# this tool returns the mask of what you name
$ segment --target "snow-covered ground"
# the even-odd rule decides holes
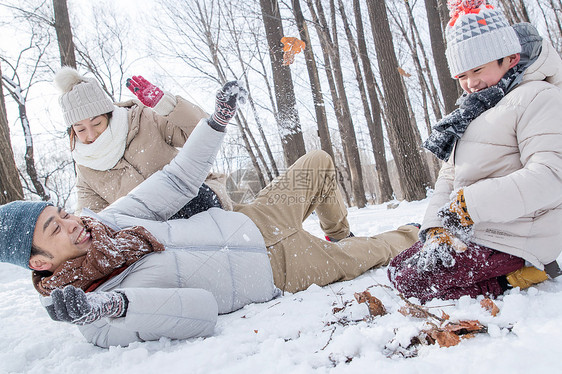
[[[432,313],[440,315],[443,310],[453,320],[478,320],[488,327],[488,333],[482,333],[453,347],[441,348],[437,345],[427,345],[419,348],[417,358],[404,358],[398,355],[387,357],[399,344],[407,345],[411,337],[427,326],[421,320],[401,315],[397,309],[405,304],[396,293],[379,285],[389,285],[385,268],[372,270],[352,281],[338,283],[322,288],[314,286],[303,292],[288,294],[264,304],[253,304],[231,314],[220,316],[214,337],[184,341],[161,340],[156,342],[135,343],[125,348],[101,349],[87,343],[74,326],[51,321],[39,302],[37,295],[31,284],[29,272],[9,264],[0,264],[0,373],[175,373],[395,373],[544,373],[557,372],[562,363],[562,345],[559,340],[562,329],[562,280],[549,281],[524,291],[515,289],[495,301],[501,312],[494,317],[480,306],[480,300],[465,298],[455,301],[433,301],[428,304]],[[362,210],[350,209],[350,224],[355,235],[370,235],[393,229],[407,222],[420,222],[427,204],[425,200],[418,202],[402,202],[396,209],[387,209],[386,205],[371,206]],[[389,313],[369,321],[362,320],[368,315],[367,305],[356,303],[353,294],[367,289],[383,302]],[[307,229],[315,234],[321,234],[314,216],[305,222]],[[346,306],[340,313],[332,310]]]

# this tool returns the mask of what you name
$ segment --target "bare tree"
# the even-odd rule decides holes
[[[367,0],[367,2],[379,68],[383,85],[384,93],[387,104],[389,121],[387,127],[392,151],[397,167],[404,198],[409,201],[422,199],[426,197],[426,188],[430,186],[431,180],[426,161],[417,145],[419,141],[416,137],[407,109],[406,96],[398,70],[398,64],[394,49],[392,36],[385,2],[373,0]]]
[[[425,48],[421,40],[410,3],[403,3],[408,17],[409,31],[407,30],[399,16],[390,11],[396,25],[403,37],[403,39],[411,51],[411,55],[421,91],[422,107],[428,136],[431,132],[431,124],[432,120],[429,113],[428,98],[436,121],[442,117],[439,96],[437,92],[429,65],[428,59],[425,53]],[[440,160],[432,156],[433,174],[437,175],[441,166]],[[413,110],[409,104],[410,117],[414,118]],[[401,75],[408,75],[405,71]],[[413,130],[417,130],[416,126]]]
[[[414,61],[414,65],[418,74],[418,78],[420,85],[422,88],[422,94],[429,98],[433,111],[434,116],[438,119],[441,118],[441,104],[437,89],[434,83],[433,76],[423,42],[420,35],[418,27],[416,23],[411,4],[409,3],[404,3],[405,8],[408,16],[409,31],[410,37],[407,37],[407,33],[404,29],[404,36],[412,52],[412,56]]]
[[[392,199],[393,193],[393,189],[390,180],[385,152],[384,140],[382,122],[381,118],[382,112],[377,91],[377,83],[372,68],[365,39],[363,23],[361,15],[360,0],[353,0],[353,5],[357,31],[358,48],[363,68],[371,110],[372,120],[372,127],[369,127],[370,137],[375,160],[375,166],[379,190],[379,194],[377,197],[377,202],[383,202]]]
[[[364,189],[361,162],[355,133],[346,94],[345,84],[342,71],[337,36],[337,28],[335,22],[335,3],[331,0],[330,2],[331,10],[332,28],[328,25],[321,0],[315,0],[316,9],[311,0],[306,0],[320,39],[324,58],[325,71],[329,82],[332,99],[340,133],[345,159],[349,170],[351,186],[355,204],[360,208],[365,206],[367,202]]]
[[[206,7],[197,2],[196,4],[199,18],[203,27],[204,27],[207,44],[212,57],[213,65],[214,65],[221,84],[226,83],[227,79],[223,65],[221,61],[219,45],[217,41],[220,34],[220,29],[216,32],[217,38],[216,41],[211,26],[212,14],[209,14]],[[258,162],[258,157],[262,159],[262,161],[265,166],[265,161],[253,136],[247,125],[246,119],[238,111],[235,117],[241,135],[244,143],[257,174],[260,184],[263,188],[266,185],[265,178]],[[252,149],[250,142],[254,144],[259,157],[256,156]]]
[[[255,101],[252,95],[253,88],[250,84],[247,73],[243,75],[248,93],[248,101],[251,107],[255,122],[271,166],[270,170],[261,151],[261,147],[254,141],[254,146],[259,158],[262,161],[263,167],[268,176],[270,181],[275,177],[279,175],[279,172],[268,140],[263,129],[262,122],[257,109]],[[234,18],[234,13],[231,6],[227,6],[227,12],[223,18],[229,34],[233,38],[233,43],[232,47],[241,67],[244,72],[248,71],[248,66],[251,65],[252,61],[246,61],[241,50],[242,39],[240,37],[242,33],[236,25],[236,21]],[[252,135],[246,120],[242,119],[246,124],[245,128],[249,136]]]
[[[340,101],[341,101],[342,119],[345,119],[342,136],[343,146],[349,148],[347,155],[350,159],[350,171],[353,194],[355,205],[359,208],[366,207],[367,201],[363,181],[363,174],[360,155],[348,100],[346,92],[341,61],[336,14],[335,0],[330,0],[331,36],[334,44],[331,50],[336,83]],[[317,6],[321,9],[321,0],[316,0]]]
[[[269,48],[270,60],[271,62],[277,108],[278,121],[280,125],[281,140],[287,165],[292,165],[298,158],[306,153],[304,141],[297,109],[293,83],[290,67],[283,64],[283,53],[281,40],[284,35],[278,1],[276,0],[260,0],[262,12],[262,16]]]
[[[348,42],[349,47],[352,60],[355,71],[356,78],[362,103],[364,114],[369,132],[374,151],[376,143],[374,136],[375,132],[375,125],[369,102],[369,100],[363,77],[363,73],[361,70],[361,66],[357,44],[355,43],[355,39],[351,31],[351,28],[342,1],[338,0],[339,10]],[[386,196],[384,200],[380,199],[382,201],[390,200],[391,196]],[[386,160],[384,157],[383,161],[386,167]],[[378,153],[374,153],[375,159]],[[379,113],[375,114],[380,118]]]
[[[324,61],[324,69],[328,83],[340,134],[342,140],[343,156],[336,146],[334,150],[334,155],[337,171],[338,169],[338,179],[348,206],[352,205],[350,196],[347,190],[346,180],[353,184],[350,173],[348,178],[344,178],[344,171],[348,172],[351,168],[350,163],[352,161],[348,155],[349,149],[343,137],[342,129],[344,125],[343,112],[337,90],[335,81],[333,65],[330,48],[332,48],[331,38],[325,18],[322,12],[322,20],[320,20],[313,5],[312,0],[305,0],[312,17],[312,21],[320,40],[322,53]],[[344,168],[338,168],[338,160],[342,160],[345,166]]]
[[[439,5],[438,0],[425,0],[425,6],[427,17],[434,63],[438,80],[442,95],[446,113],[452,112],[456,107],[456,99],[460,94],[458,86],[454,79],[450,76],[445,53],[445,47],[444,30],[441,25],[442,25],[439,9]]]
[[[548,0],[548,5],[541,1],[537,1],[537,5],[543,18],[550,41],[560,54],[562,51],[562,1],[558,0]]]
[[[76,63],[74,41],[73,43],[73,38],[66,0],[53,0],[54,24],[57,36],[61,61],[61,66],[69,66],[75,68],[77,67]]]
[[[15,162],[11,144],[9,124],[8,125],[7,114],[2,86],[0,83],[0,169],[0,204],[4,204],[11,201],[23,199],[23,190],[21,182],[19,178],[19,173]],[[0,78],[2,75],[2,70],[0,65]]]
[[[129,42],[133,37],[130,26],[126,19],[110,8],[100,6],[94,9],[92,21],[94,25],[95,32],[89,32],[85,34],[76,33],[74,37],[76,41],[75,46],[76,52],[79,56],[78,65],[92,74],[101,85],[104,90],[113,101],[117,102],[121,100],[126,81],[128,68],[135,60],[130,59],[127,51],[131,48]]]
[[[54,12],[50,1],[30,1],[17,7],[0,4],[12,12],[13,20],[17,26],[20,37],[29,36],[29,44],[18,52],[13,51],[2,59],[10,70],[9,75],[4,71],[2,84],[18,107],[19,122],[21,122],[25,141],[24,167],[20,166],[20,170],[26,170],[26,175],[20,171],[20,181],[23,185],[24,195],[35,194],[44,200],[51,200],[60,206],[65,206],[71,195],[74,178],[72,170],[72,162],[67,153],[61,151],[60,143],[62,132],[48,130],[43,134],[31,129],[33,118],[29,119],[28,114],[28,102],[31,98],[35,99],[37,95],[36,84],[46,80],[51,82],[54,65],[60,65],[60,55],[56,57],[52,42],[55,29]],[[45,136],[49,137],[48,143],[42,140]]]
[[[508,19],[510,23],[514,24],[522,22],[530,22],[529,15],[525,4],[523,0],[511,0],[509,1],[505,0],[501,0],[501,8],[503,8],[504,13]]]
[[[22,89],[16,69],[9,64],[13,71],[13,75],[11,79],[5,74],[2,75],[2,83],[18,106],[19,116],[24,134],[26,146],[25,159],[27,173],[33,185],[33,189],[31,192],[36,194],[43,200],[48,201],[50,197],[40,180],[35,164],[33,138],[27,114],[26,101],[27,99],[28,89]],[[40,59],[36,61],[39,63]]]
[[[28,4],[17,6],[6,4],[0,4],[2,6],[13,11],[16,18],[23,18],[29,24],[31,28],[43,27],[54,28],[57,36],[60,56],[60,61],[62,66],[70,66],[76,68],[76,62],[72,32],[66,0],[52,0],[52,11],[49,7],[46,1],[34,2],[29,2]]]
[[[549,0],[550,5],[552,10],[554,14],[554,19],[556,20],[555,25],[556,23],[555,28],[557,29],[559,37],[557,39],[558,43],[555,43],[554,38],[550,38],[553,44],[558,46],[560,45],[559,41],[562,36],[562,1],[558,0],[557,1],[553,0]]]
[[[441,26],[441,30],[446,30],[447,25],[449,21],[450,17],[448,6],[447,7],[448,0],[435,0],[437,3],[437,10],[439,14],[439,17]],[[437,21],[437,19],[432,17],[432,21]],[[445,36],[443,33],[442,37],[445,38]],[[428,21],[430,21],[429,18]],[[433,38],[432,41],[433,43]]]
[[[232,66],[237,62],[229,59],[236,55],[236,61],[250,69],[254,69],[245,61],[240,62],[235,49],[233,54],[223,53],[224,50],[231,51],[232,40],[224,29],[224,18],[221,14],[223,8],[218,6],[216,1],[200,0],[186,0],[182,1],[160,0],[161,7],[169,22],[158,22],[155,26],[159,33],[152,41],[159,44],[162,55],[181,62],[200,73],[199,79],[203,78],[210,80],[215,84],[224,84],[229,79],[229,74],[245,79],[246,71],[236,74]],[[261,185],[265,185],[265,177],[260,164],[260,159],[265,166],[265,160],[256,142],[244,117],[237,115],[234,122],[238,127],[241,140]],[[253,30],[249,29],[246,34],[253,35]],[[241,143],[235,140],[234,144],[238,147]]]
[[[300,0],[292,0],[292,8],[299,31],[300,38],[306,43],[306,47],[304,51],[305,58],[312,94],[318,129],[318,135],[320,139],[321,149],[328,153],[334,159],[334,154],[327,119],[320,79],[307,25],[304,18],[300,4]]]
[[[27,175],[31,182],[30,193],[38,195],[43,200],[49,200],[50,196],[41,181],[35,162],[33,138],[27,113],[27,99],[30,89],[39,79],[40,74],[50,69],[44,64],[48,57],[48,52],[51,40],[49,29],[52,29],[52,20],[47,14],[46,8],[43,2],[37,6],[30,4],[30,8],[18,7],[2,4],[2,5],[13,12],[16,23],[24,35],[29,30],[29,43],[18,52],[17,56],[12,59],[13,63],[4,57],[0,58],[11,71],[7,73],[5,69],[2,73],[2,85],[16,104],[18,108],[19,119],[23,129],[26,149],[24,158]],[[25,176],[21,175],[23,183],[28,186]],[[26,78],[20,80],[20,74]]]

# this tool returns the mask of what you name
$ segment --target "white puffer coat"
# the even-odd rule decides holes
[[[166,247],[165,251],[147,255],[120,274],[101,285],[96,291],[122,290],[129,300],[126,317],[103,320],[79,328],[87,340],[99,346],[127,345],[135,341],[156,340],[162,337],[181,339],[212,335],[218,314],[234,311],[250,303],[267,301],[279,295],[280,291],[274,286],[272,272],[262,235],[254,223],[246,216],[240,213],[214,208],[186,219],[166,220],[198,193],[199,187],[209,172],[224,136],[207,125],[203,119],[195,129],[182,149],[169,165],[149,178],[129,193],[99,213],[87,212],[93,217],[116,229],[121,229],[137,225],[145,227]]]
[[[542,50],[538,58],[525,72],[523,81],[496,105],[471,122],[468,128],[456,145],[454,153],[441,171],[421,229],[443,226],[436,212],[451,200],[451,192],[463,188],[469,214],[475,223],[473,242],[523,258],[540,269],[557,258],[562,248],[562,61],[550,43],[543,41]]]

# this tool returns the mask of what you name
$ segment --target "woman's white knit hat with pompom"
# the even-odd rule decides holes
[[[63,112],[63,117],[66,124],[69,127],[78,122],[85,119],[95,117],[99,115],[111,112],[114,110],[113,102],[103,90],[97,80],[86,78],[80,75],[75,69],[65,66],[59,70],[55,76],[54,81],[62,93],[59,99],[59,103]]]

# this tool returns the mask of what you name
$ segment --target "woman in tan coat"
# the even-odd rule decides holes
[[[76,163],[77,214],[85,207],[97,213],[129,192],[143,181],[167,164],[178,152],[176,147],[182,147],[198,122],[208,116],[201,108],[180,97],[164,92],[141,77],[134,77],[127,81],[127,86],[139,99],[115,104],[105,93],[97,81],[81,76],[75,69],[64,67],[55,75],[55,81],[62,93],[59,101],[69,133],[72,156]],[[213,206],[218,206],[229,210],[231,206],[221,176],[210,174],[200,190],[200,195],[178,212],[178,217],[186,217]]]

